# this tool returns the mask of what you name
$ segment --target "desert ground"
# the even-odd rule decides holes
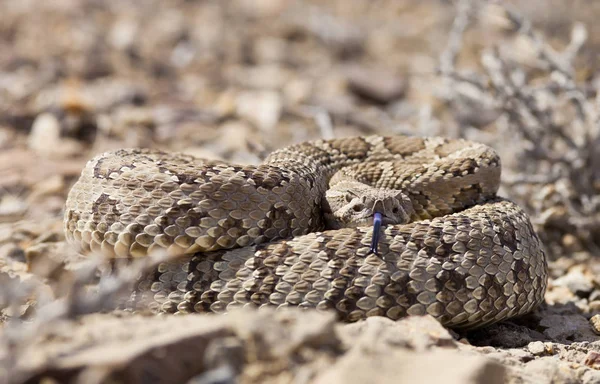
[[[234,0],[230,1],[0,0],[0,383],[430,383],[600,383],[600,149],[599,4],[592,0],[437,1],[399,0]],[[308,311],[235,311],[226,315],[147,316],[119,310],[119,303],[142,267],[130,265],[111,275],[64,240],[63,215],[66,196],[88,160],[102,152],[127,147],[155,148],[240,164],[259,164],[269,153],[284,146],[309,140],[374,134],[459,137],[491,145],[501,156],[503,169],[499,194],[519,204],[527,213],[544,246],[550,275],[544,303],[529,315],[471,331],[449,330],[428,316],[392,320],[376,316],[352,324],[337,322],[333,314]]]

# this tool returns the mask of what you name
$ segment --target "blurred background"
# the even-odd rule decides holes
[[[1,0],[0,5],[0,218],[0,253],[20,260],[31,246],[62,241],[61,215],[66,194],[87,160],[99,152],[122,147],[153,147],[242,163],[259,163],[272,149],[307,140],[369,134],[445,135],[487,142],[501,153],[504,164],[502,193],[527,208],[553,260],[569,256],[559,272],[598,253],[600,245],[598,141],[596,100],[600,3],[593,1],[503,1],[335,0],[319,1],[249,0],[219,1],[93,0]]]

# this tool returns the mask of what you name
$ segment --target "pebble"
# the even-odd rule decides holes
[[[61,130],[59,121],[53,114],[47,113],[39,114],[33,123],[31,131],[28,138],[28,144],[29,148],[36,152],[36,153],[46,155],[52,152],[60,142],[60,132]]]
[[[600,335],[600,315],[596,314],[597,315],[592,316],[589,321],[590,324],[594,333],[598,335]]]
[[[124,18],[116,21],[109,32],[109,36],[108,41],[113,47],[117,49],[122,50],[130,48],[134,44],[138,30],[138,25],[132,20]]]
[[[528,349],[530,353],[537,356],[542,355],[546,353],[546,348],[543,342],[539,341],[535,341],[528,344]]]
[[[6,194],[0,200],[0,218],[4,221],[11,221],[9,220],[22,217],[28,210],[29,206],[25,200],[20,197],[16,195]]]
[[[600,312],[600,300],[592,300],[594,301],[590,301],[588,305],[589,312]]]
[[[593,340],[596,338],[594,334],[590,329],[589,322],[583,315],[577,313],[557,314],[550,314],[546,313],[541,319],[539,323],[540,326],[545,328],[543,334],[550,340],[563,342],[570,341],[584,341]]]
[[[580,268],[572,268],[567,274],[554,280],[553,285],[556,286],[563,286],[568,288],[571,292],[580,297],[588,297],[592,291],[593,287],[592,283],[583,273]]]
[[[236,109],[238,115],[246,119],[257,126],[261,130],[267,132],[273,131],[279,120],[283,106],[279,93],[274,91],[265,90],[263,91],[245,91],[240,93],[237,98]]]
[[[347,79],[349,90],[358,96],[380,104],[386,104],[403,97],[406,91],[407,85],[406,79],[402,77],[383,69],[375,68],[357,67],[353,67],[348,70]]]
[[[583,363],[587,366],[591,367],[595,369],[600,369],[600,352],[594,351],[592,350],[587,353]]]

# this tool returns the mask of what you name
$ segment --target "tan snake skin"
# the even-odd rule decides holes
[[[447,326],[457,328],[478,327],[527,313],[543,301],[547,277],[547,264],[541,245],[526,214],[517,205],[495,196],[500,180],[500,162],[496,152],[484,145],[467,141],[434,138],[369,136],[302,143],[273,152],[260,166],[241,166],[152,150],[120,150],[99,155],[88,163],[66,200],[65,229],[68,240],[86,251],[100,252],[108,257],[140,257],[159,250],[181,257],[163,264],[139,281],[128,305],[160,312],[223,312],[238,306],[298,306],[337,311],[341,319],[352,321],[375,315],[396,319],[408,315],[430,314]],[[323,197],[333,176],[338,172],[376,187],[401,190],[412,202],[411,223],[385,226],[379,244],[379,255],[368,254],[372,235],[372,227],[347,228],[324,231]]]

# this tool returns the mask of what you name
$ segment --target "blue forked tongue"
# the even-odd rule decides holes
[[[378,249],[378,244],[380,235],[380,231],[382,223],[382,214],[378,212],[374,213],[374,214],[372,239],[369,252],[368,255],[373,253],[374,254],[379,256]]]

